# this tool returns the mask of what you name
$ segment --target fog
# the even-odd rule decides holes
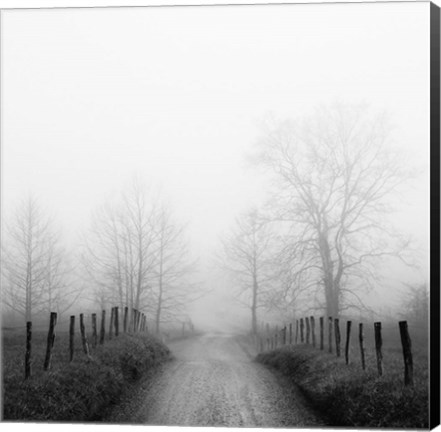
[[[302,118],[321,106],[367,104],[371,113],[385,113],[391,126],[387,144],[399,150],[407,169],[415,172],[387,201],[397,211],[384,217],[405,236],[412,236],[412,257],[418,264],[412,268],[392,260],[377,272],[382,276],[373,293],[363,295],[370,308],[399,308],[404,285],[428,282],[429,158],[429,98],[428,3],[358,4],[320,4],[298,5],[44,10],[10,10],[2,13],[2,222],[11,220],[18,202],[30,195],[37,198],[62,232],[63,244],[75,262],[96,209],[117,198],[137,179],[166,200],[179,224],[185,225],[189,252],[197,268],[190,278],[205,295],[188,304],[186,311],[199,328],[233,330],[250,327],[249,310],[233,300],[238,282],[218,265],[224,239],[234,226],[236,218],[253,207],[264,207],[273,194],[273,176],[251,161],[269,119]],[[93,291],[94,285],[85,283],[82,267],[76,265],[78,283]],[[276,320],[277,311],[260,311],[265,319]],[[87,305],[86,294],[77,302]]]

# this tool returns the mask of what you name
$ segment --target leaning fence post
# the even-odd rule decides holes
[[[54,331],[56,323],[57,317],[57,313],[55,312],[51,312],[50,317],[50,322],[47,340],[47,346],[45,359],[44,364],[44,370],[48,370],[51,364],[52,350],[52,349],[54,345],[55,337],[55,333]]]
[[[382,359],[383,359],[382,352],[382,343],[381,326],[381,322],[374,322],[375,340],[376,355],[377,361],[377,367],[379,376],[382,376],[383,372],[383,368]]]
[[[114,322],[114,307],[111,307],[110,320],[109,324],[109,328],[108,337],[110,341],[112,338]]]
[[[324,317],[320,317],[319,319],[320,323],[320,350],[323,350],[324,348]]]
[[[97,344],[97,324],[96,313],[92,313],[92,344],[93,348],[95,348]]]
[[[315,328],[315,319],[312,315],[310,318],[311,329],[312,339],[312,343],[313,347],[316,347],[316,343]]]
[[[405,386],[413,386],[414,382],[413,381],[413,361],[411,347],[411,340],[409,335],[407,321],[400,321],[399,324],[400,333],[402,345],[404,362],[405,367],[404,372],[404,382]]]
[[[333,319],[330,315],[328,318],[328,341],[329,353],[332,353],[332,342],[333,334],[332,336],[333,331],[332,326],[333,328]]]
[[[80,329],[82,341],[83,350],[86,355],[89,356],[89,349],[86,335],[85,330],[84,321],[84,317],[82,313],[80,315]]]
[[[139,320],[139,316],[140,312],[136,309],[135,308],[134,322],[135,320],[134,325],[135,334],[137,331],[138,333],[139,328],[138,330]]]
[[[296,319],[296,327],[295,340],[295,344],[298,344],[299,328],[299,321],[300,320]]]
[[[114,308],[114,315],[115,333],[116,338],[119,334],[119,307],[117,306],[115,307]]]
[[[128,312],[128,306],[124,307],[124,311],[123,326],[123,330],[125,334],[127,332],[127,328]]]
[[[362,369],[365,370],[365,352],[364,345],[363,340],[364,342],[363,327],[363,323],[359,323],[359,339],[360,349],[361,359]]]
[[[105,337],[105,319],[106,311],[104,310],[102,310],[101,321],[100,339],[99,343],[102,344],[104,343]]]
[[[306,328],[306,343],[309,344],[310,342],[310,324],[309,317],[307,317],[305,318]]]
[[[31,356],[32,328],[32,323],[33,322],[30,321],[26,322],[26,342],[25,363],[25,379],[26,379],[30,378],[31,374]]]
[[[292,323],[290,323],[289,326],[289,345],[293,344],[292,343]]]
[[[337,357],[340,357],[341,352],[340,347],[341,338],[340,333],[339,323],[339,319],[335,317],[334,321],[335,339],[336,353]]]
[[[351,326],[352,322],[349,320],[346,324],[346,335],[345,354],[345,360],[347,366],[349,363],[349,346],[350,342]]]
[[[73,361],[74,353],[74,346],[75,326],[75,315],[71,315],[70,317],[69,336],[69,361],[71,362]]]

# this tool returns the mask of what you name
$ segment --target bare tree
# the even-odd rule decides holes
[[[221,266],[231,273],[238,286],[238,299],[249,308],[251,315],[251,331],[256,334],[257,330],[258,308],[268,307],[268,298],[271,292],[270,282],[273,278],[272,244],[273,235],[269,225],[260,217],[257,210],[253,210],[236,219],[236,223],[231,233],[222,243],[223,248],[220,258]]]
[[[146,191],[139,182],[135,180],[129,189],[123,193],[120,202],[113,206],[109,204],[102,207],[94,216],[90,230],[86,234],[82,256],[82,262],[88,276],[94,281],[96,289],[96,296],[103,307],[104,302],[129,306],[130,312],[133,308],[140,309],[146,307],[148,294],[152,287],[156,260],[156,234],[154,225],[156,214],[155,200],[148,197]]]
[[[187,244],[184,235],[184,226],[180,226],[173,220],[171,211],[169,207],[163,205],[158,213],[155,225],[157,245],[155,273],[156,281],[152,289],[155,319],[156,332],[160,333],[160,326],[162,322],[166,322],[174,319],[185,310],[186,305],[200,296],[200,291],[189,280],[189,276],[194,272],[194,263],[190,261]]]
[[[260,142],[260,149],[257,160],[273,172],[277,187],[271,203],[273,218],[288,227],[291,248],[320,289],[327,315],[337,317],[345,307],[363,307],[358,288],[367,289],[375,284],[376,272],[372,265],[384,256],[399,256],[407,244],[385,221],[385,215],[393,208],[389,201],[405,176],[402,168],[396,157],[390,150],[385,123],[381,118],[371,118],[363,107],[335,105],[331,108],[318,109],[315,115],[303,121],[287,120],[266,131]]]
[[[46,311],[54,311],[63,312],[71,306],[79,294],[78,290],[71,289],[68,280],[69,269],[65,252],[61,247],[59,234],[55,231],[52,221],[44,212],[36,199],[30,197],[20,203],[10,221],[5,224],[5,234],[2,244],[2,276],[5,296],[3,296],[5,304],[13,310],[24,316],[26,321],[30,321],[34,315]]]

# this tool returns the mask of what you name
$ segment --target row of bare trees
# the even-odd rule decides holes
[[[256,332],[257,310],[262,307],[268,310],[294,311],[299,308],[300,297],[309,302],[311,309],[320,310],[328,316],[337,317],[347,309],[365,309],[362,294],[376,286],[379,275],[379,265],[387,258],[399,259],[408,265],[412,264],[407,254],[409,242],[402,233],[398,233],[387,217],[396,203],[401,183],[410,177],[388,139],[386,121],[381,117],[372,117],[365,108],[358,106],[337,105],[315,111],[314,115],[297,121],[291,120],[276,122],[266,128],[252,157],[253,163],[267,171],[272,179],[271,199],[260,209],[253,209],[238,218],[229,236],[224,238],[220,262],[233,276],[240,289],[239,294],[251,310],[251,329]]]
[[[184,314],[186,305],[201,293],[191,281],[195,263],[190,259],[184,225],[176,223],[169,205],[157,194],[151,193],[136,179],[115,203],[107,203],[94,214],[89,229],[84,233],[80,252],[75,255],[77,266],[70,265],[68,255],[61,246],[61,236],[54,231],[54,224],[42,209],[36,199],[30,198],[19,205],[15,214],[6,225],[5,238],[2,242],[2,284],[5,288],[4,303],[13,310],[24,316],[26,321],[30,321],[34,315],[49,311],[65,312],[77,301],[79,296],[83,299],[93,291],[93,300],[102,310],[111,304],[126,305],[131,309],[148,311],[150,319],[154,322],[155,330],[159,332],[162,323],[172,321]],[[88,290],[80,289],[87,284]]]
[[[56,229],[54,223],[43,209],[35,198],[31,197],[19,204],[11,218],[4,226],[2,244],[2,279],[3,301],[5,305],[17,313],[21,314],[28,322],[35,315],[54,310],[65,311],[71,307],[78,297],[80,291],[71,285],[70,274],[72,270],[68,254],[62,246],[60,234]]]
[[[82,256],[82,262],[90,279],[94,281],[96,288],[96,298],[103,309],[108,302],[121,305],[127,305],[130,309],[144,309],[154,318],[156,332],[159,332],[161,323],[169,321],[179,313],[183,313],[186,304],[197,297],[198,292],[189,277],[194,270],[194,263],[190,260],[188,246],[183,225],[179,225],[173,218],[170,208],[158,197],[147,193],[138,181],[134,181],[130,189],[122,194],[122,198],[116,206],[108,204],[100,209],[95,215],[90,229],[84,242],[85,247]]]

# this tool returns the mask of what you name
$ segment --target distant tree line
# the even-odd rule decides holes
[[[65,312],[74,306],[77,301],[92,297],[93,303],[101,309],[116,305],[133,309],[148,311],[156,332],[160,332],[161,324],[185,317],[186,305],[201,295],[201,291],[191,279],[195,269],[195,262],[191,260],[184,226],[177,223],[173,216],[170,205],[157,193],[149,192],[136,180],[112,203],[106,203],[95,212],[89,228],[84,232],[80,250],[69,253],[62,247],[62,239],[53,222],[35,197],[30,197],[18,204],[15,212],[5,224],[4,237],[2,241],[2,269],[3,305],[21,316],[27,321],[48,311]]]

